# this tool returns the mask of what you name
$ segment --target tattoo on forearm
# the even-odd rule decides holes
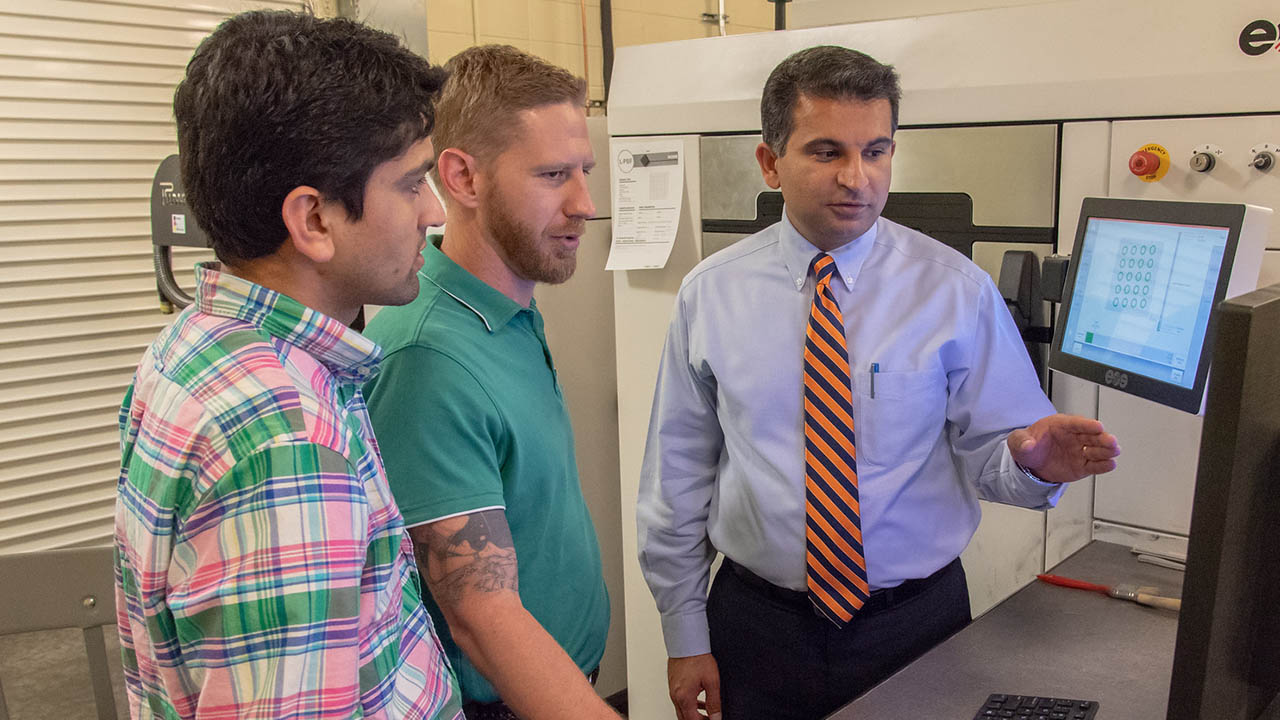
[[[518,591],[517,562],[511,532],[501,509],[478,512],[413,528],[411,534],[415,542],[415,552],[418,564],[426,578],[433,597],[441,606],[458,602],[466,592]]]

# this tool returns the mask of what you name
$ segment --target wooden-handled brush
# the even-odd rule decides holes
[[[1036,578],[1047,583],[1072,588],[1098,592],[1115,598],[1127,600],[1152,607],[1176,611],[1180,611],[1181,605],[1181,599],[1161,596],[1156,594],[1156,588],[1148,587],[1141,587],[1131,584],[1120,584],[1113,586],[1108,586],[1050,574],[1039,574]]]

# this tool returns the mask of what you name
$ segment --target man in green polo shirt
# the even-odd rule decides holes
[[[430,596],[426,600],[459,677],[468,718],[618,718],[594,693],[589,681],[603,654],[610,613],[597,538],[579,486],[572,429],[532,290],[538,282],[563,283],[575,271],[577,243],[594,211],[584,179],[594,164],[585,121],[583,80],[509,46],[482,46],[463,51],[446,65],[450,73],[436,110],[437,184],[446,200],[447,230],[425,249],[418,300],[409,305],[381,310],[365,332],[385,349],[383,368],[366,393],[392,490],[412,536]]]

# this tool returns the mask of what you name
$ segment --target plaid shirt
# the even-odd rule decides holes
[[[146,351],[121,409],[122,459],[115,524],[118,623],[131,713],[135,718],[461,718],[460,693],[421,601],[411,544],[389,490],[360,387],[377,369],[382,350],[357,332],[289,298],[209,266],[197,267],[197,298]]]

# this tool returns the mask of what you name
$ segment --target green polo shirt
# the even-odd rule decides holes
[[[519,592],[523,604],[585,673],[599,666],[609,625],[609,608],[597,538],[579,484],[571,425],[536,303],[525,309],[460,267],[438,249],[440,237],[433,237],[424,252],[425,264],[419,273],[420,295],[408,306],[383,308],[366,327],[365,335],[383,347],[385,355],[379,374],[365,388],[372,421],[393,493],[408,527],[484,509],[504,508],[517,552]],[[460,652],[434,599],[426,592],[423,597],[459,679],[465,701],[498,701],[497,692]]]

